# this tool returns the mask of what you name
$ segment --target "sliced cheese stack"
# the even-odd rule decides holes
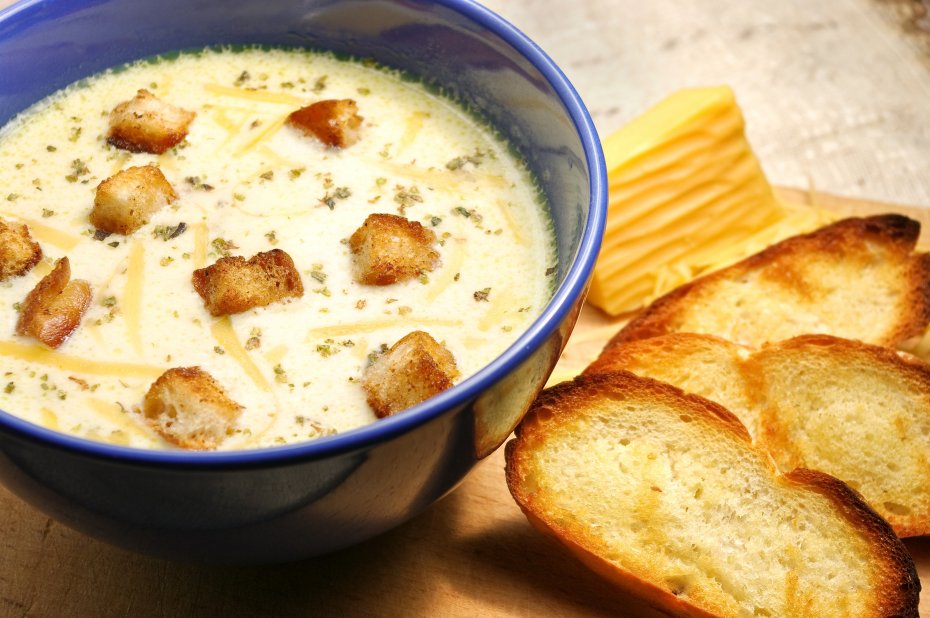
[[[784,204],[776,198],[744,134],[744,120],[731,89],[724,86],[682,90],[675,93],[607,138],[603,144],[607,164],[610,196],[607,225],[601,254],[595,269],[589,301],[614,316],[631,311],[704,272],[737,261],[784,237],[810,230],[833,219],[831,214],[813,208]]]

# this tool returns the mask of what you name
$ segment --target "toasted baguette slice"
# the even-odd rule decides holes
[[[894,351],[828,336],[803,336],[764,348],[746,360],[747,391],[756,396],[760,430],[756,442],[770,452],[781,469],[800,467],[815,468],[840,478],[862,494],[872,507],[887,519],[900,537],[930,534],[930,365],[912,357],[903,357]]]
[[[839,478],[855,488],[878,513],[888,520],[899,537],[930,534],[930,467],[926,466],[930,445],[930,365],[915,358],[881,347],[825,335],[807,335],[770,345],[757,352],[712,336],[688,333],[675,333],[630,343],[607,350],[585,372],[590,374],[626,370],[668,383],[721,404],[741,419],[757,444],[770,453],[779,469],[786,472],[799,467],[821,470]]]
[[[890,214],[863,218],[844,219],[808,234],[789,238],[731,266],[699,278],[656,300],[616,335],[607,346],[672,332],[695,332],[712,334],[753,347],[803,334],[816,333],[830,334],[885,346],[906,349],[916,344],[930,320],[930,254],[912,253],[920,231],[919,223],[903,216]]]
[[[506,450],[507,479],[512,494],[532,524],[559,541],[594,571],[664,611],[686,616],[918,616],[919,580],[911,557],[888,525],[849,487],[827,474],[803,469],[779,476],[763,451],[753,446],[740,420],[718,405],[660,382],[625,372],[582,376],[542,392]]]
[[[751,349],[712,335],[689,333],[673,333],[636,341],[607,349],[584,370],[586,374],[605,373],[623,370],[671,384],[687,392],[699,395],[720,404],[739,418],[753,437],[757,435],[758,417],[744,374],[743,364]]]

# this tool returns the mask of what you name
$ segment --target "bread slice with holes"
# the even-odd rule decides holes
[[[667,613],[685,616],[918,616],[919,582],[912,559],[889,525],[843,482],[823,473],[801,469],[780,476],[763,450],[753,446],[743,424],[723,407],[669,385],[626,372],[582,376],[542,392],[506,449],[507,482],[515,499],[533,525],[558,541],[591,569]]]
[[[869,504],[890,523],[899,537],[930,535],[930,364],[894,350],[826,335],[805,335],[770,345],[756,352],[716,337],[690,333],[675,333],[618,346],[604,352],[585,372],[590,374],[625,370],[665,382],[722,404],[742,421],[758,445],[769,452],[782,472],[801,467],[820,470],[840,478],[862,494]]]
[[[615,336],[608,346],[671,332],[692,332],[712,334],[753,347],[803,334],[823,333],[906,350],[916,343],[930,321],[930,255],[913,251],[920,232],[920,223],[900,215],[888,214],[869,217],[844,219],[805,235],[788,238],[738,263],[699,278],[654,301]]]

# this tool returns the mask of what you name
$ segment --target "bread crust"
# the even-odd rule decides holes
[[[617,372],[582,376],[544,391],[517,430],[515,439],[506,445],[506,477],[511,493],[533,526],[563,545],[587,566],[610,581],[663,611],[682,616],[737,616],[738,608],[720,600],[683,598],[682,593],[649,580],[657,574],[632,572],[611,558],[596,530],[582,528],[551,513],[547,498],[555,499],[553,492],[543,493],[534,470],[533,455],[544,452],[560,425],[597,408],[602,415],[609,405],[612,414],[622,415],[627,401],[645,401],[662,413],[666,413],[671,424],[683,415],[708,433],[708,439],[737,445],[763,469],[768,470],[779,487],[792,487],[822,495],[833,505],[837,516],[869,544],[873,558],[869,564],[871,599],[868,615],[916,617],[920,585],[913,562],[903,545],[890,528],[856,493],[840,481],[821,473],[800,469],[780,478],[764,453],[752,445],[748,434],[738,419],[720,406],[669,385],[621,371]],[[832,594],[830,582],[825,580],[822,585],[824,599]],[[585,440],[587,436],[566,432],[566,439]],[[798,606],[792,615],[801,615],[806,608]],[[602,435],[600,439],[617,440],[620,436]],[[586,443],[577,445],[580,452],[588,451]],[[670,440],[677,430],[669,427]]]
[[[363,118],[357,114],[358,108],[357,103],[352,99],[343,99],[339,100],[331,99],[316,102],[293,112],[287,117],[287,124],[296,128],[306,135],[314,137],[325,145],[332,148],[344,148],[350,146],[358,141],[360,137],[359,132]]]
[[[930,364],[903,352],[828,335],[805,335],[767,345],[757,352],[714,336],[681,332],[634,341],[608,349],[584,371],[588,374],[625,370],[669,383],[724,405],[744,422],[759,447],[768,450],[781,471],[802,467],[821,469],[855,486],[902,538],[930,533],[930,491],[920,491],[930,485],[930,473],[922,463],[930,446],[923,427],[930,427]],[[788,366],[799,375],[787,383],[787,378],[778,378],[774,368]],[[848,385],[837,394],[827,384],[839,381]],[[876,446],[897,439],[900,443],[898,449]],[[890,379],[892,387],[875,381],[874,374]],[[871,401],[864,419],[855,411]],[[858,392],[868,388],[870,399]],[[861,433],[873,436],[861,441]],[[840,403],[847,396],[850,402]]]
[[[363,224],[350,237],[349,244],[353,257],[353,268],[355,280],[360,283],[371,285],[389,285],[414,278],[435,268],[439,262],[439,253],[431,247],[436,241],[435,234],[421,224],[393,214],[376,213],[368,216]]]
[[[180,143],[187,135],[189,126],[197,114],[162,101],[146,89],[140,89],[132,100],[121,102],[111,111],[107,139],[108,143],[118,148],[134,152],[145,152],[159,155]]]
[[[22,304],[16,328],[17,334],[34,338],[49,347],[58,348],[66,341],[77,328],[91,301],[92,289],[89,283],[83,280],[71,280],[70,264],[67,257],[62,257],[56,264],[52,271],[42,279],[26,297]]]
[[[28,228],[25,224],[10,223],[0,218],[0,282],[23,275],[30,271],[42,258],[42,250],[39,244],[33,241]]]
[[[90,222],[98,229],[106,232],[127,235],[144,225],[154,213],[173,202],[178,196],[159,168],[151,165],[126,168],[103,181],[97,187],[93,208],[90,214]]]
[[[379,418],[398,413],[446,390],[453,386],[453,380],[460,375],[454,357],[445,347],[424,331],[412,331],[399,340],[368,367],[363,376],[362,385],[367,395],[367,402]]]
[[[873,266],[886,264],[895,273],[877,272],[875,277],[896,291],[879,306],[883,313],[869,315],[870,324],[879,320],[886,322],[882,332],[866,342],[893,347],[920,336],[930,320],[930,254],[913,252],[921,228],[918,222],[898,214],[886,214],[869,217],[844,219],[810,233],[786,239],[733,265],[698,278],[664,295],[647,307],[609,341],[607,348],[635,340],[683,330],[697,330],[684,325],[688,317],[701,318],[691,312],[702,303],[713,307],[721,323],[735,322],[740,309],[729,299],[715,297],[723,282],[749,283],[744,294],[764,293],[757,281],[784,292],[786,297],[785,308],[774,308],[775,302],[769,305],[776,312],[766,320],[746,315],[746,332],[737,333],[702,330],[749,346],[758,347],[772,339],[773,328],[779,328],[777,340],[811,332],[809,323],[799,323],[794,333],[787,327],[800,311],[808,312],[820,320],[819,331],[835,335],[860,338],[855,334],[863,324],[844,324],[828,315],[818,315],[820,300],[830,297],[832,282],[822,282],[808,278],[804,266],[813,260],[834,263],[850,270],[845,286],[866,298],[877,293],[861,277]]]
[[[240,256],[224,257],[208,267],[196,270],[192,273],[192,285],[204,301],[205,308],[214,316],[219,316],[240,313],[256,307],[264,306],[290,298],[302,297],[304,290],[300,276],[291,257],[284,250],[274,249],[267,252],[260,252],[248,260]]]
[[[924,404],[925,424],[930,425],[930,364],[914,357],[885,348],[825,335],[803,335],[785,341],[772,344],[749,356],[745,363],[746,390],[758,398],[767,390],[766,383],[771,381],[766,368],[766,360],[777,356],[787,360],[792,356],[808,359],[814,356],[826,356],[837,369],[837,374],[845,367],[863,367],[893,377],[901,393],[921,394]],[[844,476],[843,444],[851,457],[866,446],[848,442],[849,426],[836,426],[835,436],[830,444],[823,444],[821,450],[831,452],[833,461],[819,464],[828,472],[856,485],[866,498],[873,498],[873,506],[890,524],[900,538],[930,534],[930,503],[907,502],[908,513],[897,512],[880,503],[879,490],[866,479],[857,478],[852,471]],[[779,404],[768,405],[761,400],[756,403],[760,411],[760,445],[769,450],[783,469],[795,467],[811,467],[812,463],[805,459],[805,449],[794,444],[790,436],[799,429],[790,425],[778,415]],[[930,449],[930,440],[917,430],[901,441],[900,449],[917,450],[917,458],[923,460]],[[903,472],[890,472],[896,465],[904,463],[905,457],[901,451],[882,451],[890,480]],[[890,403],[895,393],[887,393],[888,408],[874,409],[872,416],[893,418],[896,412]],[[855,389],[872,387],[867,376],[860,372],[856,375],[857,381],[849,386],[851,394]],[[912,481],[914,487],[925,485],[925,481]]]
[[[143,414],[150,426],[168,441],[182,448],[196,450],[211,450],[221,443],[242,411],[242,407],[230,398],[225,391],[211,375],[199,367],[175,367],[166,371],[152,384],[143,401]]]

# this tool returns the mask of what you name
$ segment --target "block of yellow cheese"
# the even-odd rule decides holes
[[[832,215],[818,209],[785,204],[777,200],[744,134],[744,120],[731,88],[723,86],[687,89],[676,92],[605,139],[603,143],[607,166],[610,197],[606,229],[601,252],[594,273],[589,301],[614,316],[633,310],[702,273],[739,260],[782,238],[816,228],[832,219]]]

